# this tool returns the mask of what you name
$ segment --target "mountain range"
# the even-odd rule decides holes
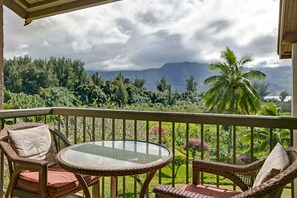
[[[209,88],[203,84],[203,81],[210,76],[215,74],[218,72],[209,70],[209,65],[205,63],[187,62],[182,62],[180,63],[168,63],[159,68],[153,69],[140,70],[108,71],[99,71],[99,75],[105,80],[111,80],[120,73],[126,77],[132,80],[136,78],[143,78],[145,81],[145,87],[149,90],[156,90],[156,82],[160,80],[164,76],[167,82],[171,84],[172,91],[183,92],[185,89],[186,81],[192,74],[198,83],[198,91],[205,91]],[[268,91],[271,93],[268,95],[274,95],[278,96],[280,92],[285,90],[291,92],[291,86],[292,82],[291,67],[289,66],[284,66],[280,67],[261,67],[253,68],[261,71],[267,75],[266,79],[262,81],[256,81],[263,84],[268,84]],[[90,74],[96,71],[89,71]]]

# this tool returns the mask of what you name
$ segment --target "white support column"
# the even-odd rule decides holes
[[[3,0],[0,0],[0,110],[4,109],[3,108],[4,100],[4,77],[3,73],[4,69],[4,52],[3,54],[4,48],[4,36],[3,19]]]
[[[293,68],[292,75],[292,80],[293,78],[292,87],[292,116],[297,117],[297,43],[294,43],[292,46],[292,70]],[[294,145],[297,145],[297,136],[294,136]]]
[[[292,115],[293,117],[297,117],[297,43],[294,43],[292,46],[292,88],[291,92],[292,98],[291,97],[292,105]],[[295,178],[294,183],[294,192],[292,197],[297,198],[297,181]],[[293,133],[294,133],[293,138],[293,145],[296,146],[297,146],[297,130],[294,130]]]

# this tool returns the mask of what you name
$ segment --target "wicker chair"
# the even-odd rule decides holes
[[[9,130],[14,130],[27,129],[43,125],[39,123],[18,123],[10,126],[4,129],[0,133],[2,137],[0,142],[0,146],[7,159],[10,176],[10,181],[6,192],[5,197],[43,197],[41,198],[50,197],[65,197],[81,190],[81,187],[77,178],[74,174],[66,171],[56,165],[48,167],[48,162],[45,160],[39,160],[26,158],[18,156],[14,149],[11,147],[7,131]],[[59,131],[51,127],[48,128],[51,133],[52,142],[50,149],[56,153],[63,148],[64,148],[73,144]],[[97,197],[99,193],[99,177],[84,176],[85,180],[89,186],[93,185],[93,196]]]
[[[156,195],[156,198],[195,198],[222,197],[243,198],[252,197],[256,198],[261,197],[278,197],[281,193],[284,186],[293,181],[297,176],[297,147],[292,147],[287,149],[286,150],[290,161],[290,165],[284,170],[277,175],[265,182],[258,186],[252,188],[253,182],[256,176],[259,171],[265,160],[263,159],[256,161],[248,165],[234,165],[222,163],[203,161],[205,160],[193,160],[193,179],[192,184],[185,185],[179,189],[171,188],[173,187],[159,185],[153,190]],[[221,191],[223,190],[218,188],[212,187],[208,187],[203,185],[199,185],[200,180],[199,176],[201,172],[205,172],[214,174],[222,176],[229,179],[235,183],[243,192],[229,191]]]

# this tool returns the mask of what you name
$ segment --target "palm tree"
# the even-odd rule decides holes
[[[252,58],[249,56],[244,56],[240,58],[236,57],[233,51],[226,47],[226,50],[221,52],[221,58],[224,60],[221,62],[215,62],[210,65],[210,70],[219,70],[219,75],[214,75],[206,79],[204,83],[210,86],[209,90],[205,93],[204,98],[207,107],[209,111],[214,112],[220,113],[239,114],[256,114],[261,107],[261,103],[260,97],[256,90],[253,86],[251,82],[252,79],[265,79],[266,75],[258,70],[247,70],[246,65],[252,61]]]

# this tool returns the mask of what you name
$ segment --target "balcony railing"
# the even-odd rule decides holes
[[[47,123],[55,127],[64,133],[75,144],[89,141],[104,140],[141,140],[153,142],[164,145],[172,150],[174,156],[173,161],[169,168],[164,168],[156,174],[151,183],[147,196],[150,197],[152,188],[158,183],[175,186],[191,181],[191,159],[196,158],[233,163],[248,163],[262,157],[267,155],[272,148],[275,142],[279,141],[286,147],[293,145],[293,132],[297,127],[297,118],[287,117],[274,117],[206,114],[180,113],[156,112],[93,109],[71,108],[44,108],[42,109],[34,109],[18,110],[0,111],[1,128],[14,123],[21,122],[29,122],[33,121]],[[139,181],[144,179],[145,175],[133,178],[129,177],[121,177],[118,181],[118,193],[119,197],[136,197],[140,190]],[[233,188],[232,183],[220,177],[212,177],[205,174],[201,177],[201,183],[219,186],[223,184],[230,188]],[[7,169],[4,156],[1,154],[0,192],[2,197],[8,183]],[[182,145],[187,145],[192,138],[197,138],[202,144],[195,151],[190,149],[184,149]],[[106,178],[102,178],[102,197],[108,197],[109,193],[109,180]],[[207,142],[210,147],[210,151],[203,147],[203,142]],[[183,159],[181,164],[180,162],[181,157]]]

